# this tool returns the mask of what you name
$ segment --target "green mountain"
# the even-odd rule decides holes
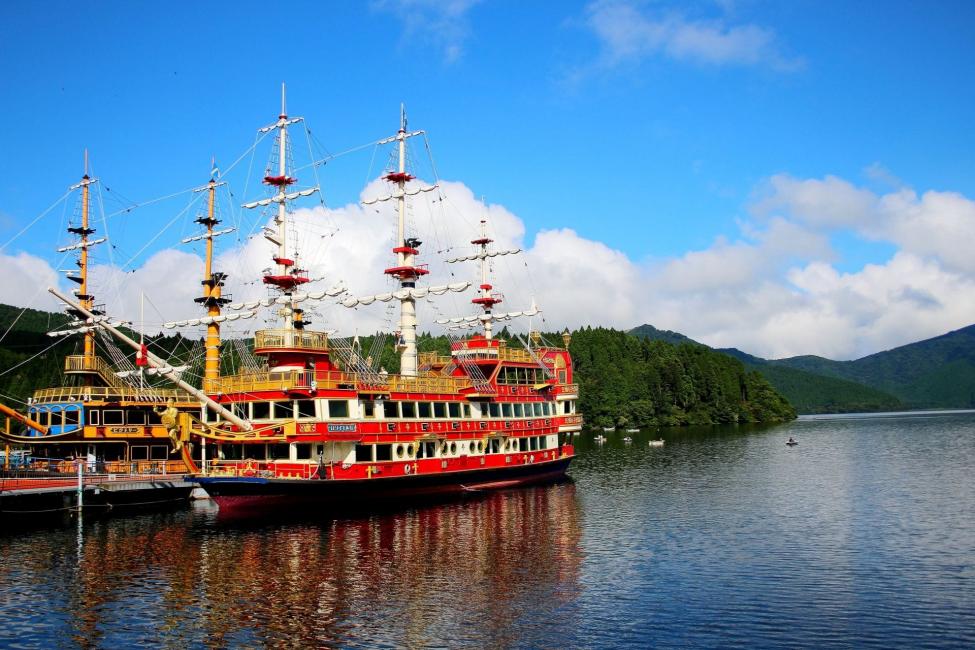
[[[893,395],[860,383],[776,363],[731,348],[718,350],[740,359],[750,369],[757,370],[802,413],[841,413],[887,411],[902,409],[906,406]]]
[[[734,348],[716,350],[734,357],[741,361],[749,371],[757,371],[802,414],[883,411],[896,410],[905,406],[895,397],[875,388],[833,375],[819,373],[814,370],[782,365],[749,354]],[[650,325],[642,325],[631,330],[631,334],[654,340],[679,341],[703,345],[679,333],[657,329]]]
[[[890,393],[912,408],[975,408],[975,324],[943,335],[874,354],[852,361],[836,361],[814,356],[801,356],[771,361],[775,365],[853,381]]]
[[[655,341],[661,341],[675,345],[680,345],[686,343],[700,345],[702,344],[680,333],[668,330],[660,330],[649,324],[643,324],[628,331],[629,334],[639,337]]]

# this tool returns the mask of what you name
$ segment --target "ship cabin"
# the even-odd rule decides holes
[[[509,347],[505,341],[476,335],[453,344],[450,356],[421,352],[416,376],[356,371],[331,358],[327,334],[296,329],[257,331],[254,352],[268,358],[268,371],[225,376],[207,383],[207,394],[254,427],[247,433],[209,411],[193,425],[193,432],[205,440],[205,474],[303,478],[357,479],[497,467],[554,460],[572,452],[569,437],[581,429],[582,419],[576,410],[578,387],[573,382],[571,362],[566,347],[532,347],[531,351]]]
[[[65,358],[65,376],[69,385],[36,390],[29,401],[27,418],[38,427],[25,426],[17,441],[31,446],[35,464],[65,471],[72,471],[74,459],[83,458],[100,471],[111,473],[185,473],[188,469],[183,460],[173,455],[173,444],[155,409],[165,408],[170,400],[174,400],[177,410],[199,414],[200,402],[184,391],[140,386],[136,383],[128,383],[118,376],[105,360],[96,355],[89,356],[77,355]],[[8,422],[8,429],[15,423]]]

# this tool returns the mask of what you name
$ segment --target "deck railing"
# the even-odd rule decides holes
[[[71,355],[65,357],[65,372],[70,373],[96,373],[102,377],[110,386],[117,388],[125,387],[127,385],[119,379],[111,365],[99,356]]]
[[[410,377],[398,375],[363,375],[338,371],[320,372],[296,369],[287,371],[248,373],[222,377],[204,382],[206,392],[211,393],[248,393],[261,391],[324,390],[347,389],[368,392],[431,392],[456,393],[472,384],[466,377],[447,377],[433,374]]]
[[[178,403],[194,403],[199,400],[180,390],[151,388],[117,387],[54,387],[35,391],[33,395],[34,402],[45,403],[66,401],[113,400],[141,402],[164,402],[169,399],[173,399]]]
[[[265,349],[293,349],[323,351],[328,350],[328,335],[323,332],[317,332],[293,329],[272,329],[270,330],[260,330],[256,332],[254,342],[255,350]]]

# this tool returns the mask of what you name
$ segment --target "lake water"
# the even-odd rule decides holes
[[[904,647],[975,647],[975,412],[947,414],[817,417],[765,429],[662,430],[637,434],[628,446],[616,432],[600,447],[587,432],[579,441],[572,482],[357,518],[251,523],[223,522],[208,502],[177,512],[83,522],[63,527],[0,534],[0,646],[7,647],[483,647]],[[651,448],[646,441],[663,436],[666,446]],[[790,435],[800,440],[794,449],[783,444]]]

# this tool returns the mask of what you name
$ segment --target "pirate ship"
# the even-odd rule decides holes
[[[92,222],[92,189],[99,181],[89,175],[86,150],[84,176],[68,190],[79,194],[78,211],[66,230],[75,240],[56,250],[68,257],[74,257],[74,268],[67,271],[66,278],[77,286],[72,292],[74,306],[66,309],[71,321],[47,334],[57,340],[69,337],[81,337],[75,353],[64,357],[62,384],[36,390],[26,403],[25,414],[0,402],[0,413],[5,416],[5,425],[0,432],[8,446],[15,445],[31,451],[34,468],[60,472],[73,471],[78,459],[82,459],[90,470],[104,473],[167,474],[187,473],[189,467],[182,457],[173,453],[182,447],[178,432],[173,425],[176,412],[199,412],[200,401],[184,389],[161,386],[157,371],[146,368],[143,343],[134,356],[124,354],[104,331],[103,326],[120,327],[131,324],[110,320],[106,315],[104,305],[96,302],[90,279],[91,253],[94,248],[107,242],[107,237],[97,237]],[[209,189],[212,214],[214,184]],[[182,369],[169,366],[169,372],[178,373]]]
[[[476,333],[453,340],[449,355],[417,351],[417,300],[469,289],[471,281],[429,286],[422,284],[430,269],[419,261],[421,241],[407,231],[408,201],[437,186],[422,186],[407,167],[406,141],[425,132],[408,130],[405,112],[401,110],[398,132],[376,144],[395,146],[395,163],[382,175],[388,194],[363,203],[392,203],[396,212],[395,262],[383,272],[397,288],[371,296],[349,296],[342,290],[308,290],[309,277],[293,247],[292,203],[319,191],[317,187],[298,188],[288,129],[302,119],[288,116],[282,88],[282,108],[277,120],[259,131],[274,135],[275,147],[262,180],[269,194],[242,207],[271,211],[263,236],[272,244],[272,264],[260,278],[268,297],[235,303],[220,294],[226,276],[211,269],[215,221],[212,211],[200,223],[206,227],[207,257],[201,302],[208,312],[205,317],[167,323],[167,327],[207,327],[205,372],[200,388],[180,378],[169,363],[106,319],[83,292],[73,298],[51,289],[82,321],[113,335],[138,354],[139,362],[176,384],[179,393],[167,397],[165,429],[183,444],[183,457],[199,484],[225,509],[304,504],[350,505],[509,487],[562,478],[574,455],[570,436],[581,429],[583,419],[576,411],[578,388],[573,381],[568,331],[554,344],[532,330],[521,347],[495,334],[495,323],[540,313],[535,307],[523,311],[498,313],[502,297],[489,280],[489,261],[520,251],[495,249],[484,222],[471,243],[473,253],[445,260],[449,263],[477,262],[481,272],[472,315],[437,320],[448,329],[477,327]],[[335,342],[328,332],[309,329],[305,306],[330,302],[336,308],[398,302],[397,372],[390,373],[355,348]],[[279,319],[275,327],[254,331],[251,350],[258,363],[234,373],[220,373],[220,323],[251,317],[262,308],[275,308]]]

